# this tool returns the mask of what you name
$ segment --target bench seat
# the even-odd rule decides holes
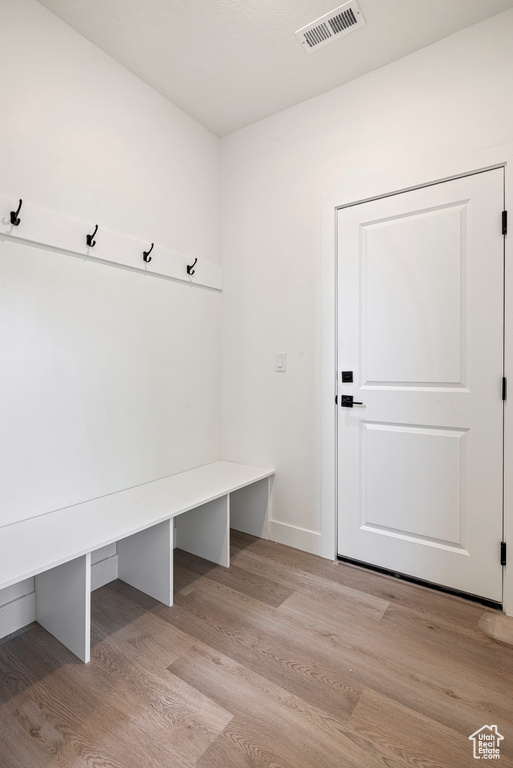
[[[272,470],[220,461],[0,528],[0,590],[30,577],[36,577],[36,619],[85,662],[89,661],[91,552],[114,542],[118,543],[119,578],[168,605],[172,605],[173,520],[176,517],[177,546],[221,565],[229,566],[229,527],[268,539],[269,510]]]

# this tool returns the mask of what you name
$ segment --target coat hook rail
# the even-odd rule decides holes
[[[222,292],[222,267],[216,263],[209,262],[208,257],[197,251],[193,253],[177,252],[164,245],[150,240],[151,231],[147,233],[148,240],[140,240],[116,231],[110,230],[99,214],[91,212],[83,218],[77,218],[41,207],[26,196],[28,192],[19,184],[19,192],[26,195],[19,199],[15,190],[5,194],[0,193],[0,222],[0,251],[4,253],[4,246],[14,242],[17,248],[34,245],[45,250],[59,251],[59,259],[74,255],[84,261],[103,264],[102,271],[108,263],[113,267],[130,270],[146,276],[172,280],[194,288],[205,288]],[[148,289],[149,283],[145,280],[144,289]],[[28,214],[23,215],[28,205]]]
[[[93,247],[96,245],[96,241],[93,239],[95,236],[98,230],[98,225],[96,225],[93,233],[86,236],[86,240],[88,248],[89,247]]]
[[[147,251],[143,251],[143,261],[147,263],[151,262],[152,260],[152,256],[151,258],[150,254],[154,247],[154,243],[152,243],[150,249]]]
[[[20,198],[18,207],[16,211],[11,211],[10,214],[10,223],[14,226],[19,226],[21,220],[18,216],[22,206],[22,198],[21,200]]]

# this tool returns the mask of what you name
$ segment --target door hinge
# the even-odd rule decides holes
[[[502,399],[504,402],[507,398],[507,381],[506,377],[502,377]]]
[[[506,235],[507,233],[507,211],[503,211],[502,214],[502,235]]]
[[[336,395],[335,398],[335,404],[338,405],[338,395]]]
[[[506,565],[506,542],[502,541],[504,542],[501,542],[500,556],[501,560],[501,565],[504,566]]]

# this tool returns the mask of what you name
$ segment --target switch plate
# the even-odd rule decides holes
[[[275,372],[286,372],[286,353],[276,353],[275,358]]]

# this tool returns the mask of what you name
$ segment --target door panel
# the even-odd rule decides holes
[[[338,383],[339,395],[352,395],[364,405],[338,409],[338,530],[339,554],[501,602],[502,598],[502,571],[498,554],[502,535],[502,450],[503,404],[501,398],[503,331],[503,240],[500,227],[503,207],[503,170],[499,169],[345,208],[338,212],[338,318],[339,371],[353,370],[353,383]]]
[[[370,530],[374,529],[406,536],[419,541],[423,539],[431,542],[433,546],[444,545],[462,547],[462,529],[461,490],[464,474],[464,431],[367,423],[363,422],[361,426],[363,433],[361,437],[362,453],[362,526]]]
[[[362,342],[363,383],[461,383],[461,345],[462,333],[461,302],[463,270],[466,254],[461,249],[460,235],[466,207],[457,205],[450,208],[420,212],[382,221],[363,224],[361,228],[362,290],[363,331]]]

